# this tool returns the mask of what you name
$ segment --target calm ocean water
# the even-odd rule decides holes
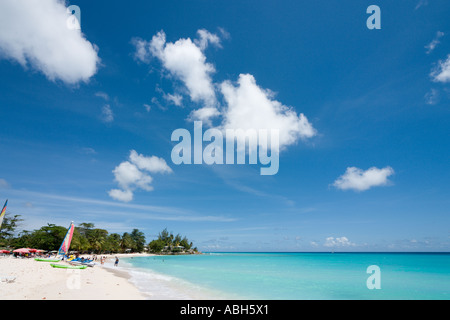
[[[299,299],[450,299],[450,254],[414,253],[257,253],[212,253],[200,255],[139,257],[122,259],[126,268],[132,275],[132,279],[139,288],[154,298],[169,299],[254,299],[282,300]],[[381,289],[368,290],[366,282],[371,275],[365,272],[370,265],[377,265],[380,269]]]

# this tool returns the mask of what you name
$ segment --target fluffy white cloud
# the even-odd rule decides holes
[[[110,197],[116,200],[124,202],[129,202],[133,200],[133,192],[130,190],[123,190],[117,189],[113,189],[108,192],[108,193]]]
[[[172,173],[171,169],[167,164],[164,159],[153,156],[147,157],[141,154],[138,154],[135,150],[131,150],[128,161],[125,161],[116,166],[113,171],[115,179],[121,189],[113,189],[108,192],[111,198],[121,201],[128,202],[133,199],[133,191],[137,189],[142,189],[146,191],[152,191],[154,186],[151,186],[153,179],[147,172],[154,173]]]
[[[271,143],[272,151],[282,149],[295,143],[300,139],[308,139],[318,134],[303,112],[298,114],[293,108],[286,106],[274,99],[274,94],[270,90],[259,87],[252,74],[240,74],[237,83],[225,81],[220,84],[214,83],[211,76],[215,71],[214,66],[206,61],[204,50],[210,44],[221,47],[220,38],[206,30],[202,29],[197,32],[198,38],[193,41],[189,38],[185,39],[180,39],[173,43],[166,41],[166,34],[162,31],[158,33],[149,41],[137,39],[132,40],[136,47],[135,58],[143,62],[149,62],[150,57],[155,57],[160,60],[164,69],[174,78],[182,81],[186,88],[191,100],[201,104],[189,114],[188,119],[192,121],[199,120],[210,126],[213,118],[217,118],[221,130],[225,131],[229,129],[239,132],[237,139],[244,139],[245,133],[249,130],[267,130],[268,134],[272,130],[278,130],[279,138],[279,144]],[[260,146],[265,145],[265,141],[260,140]],[[175,104],[179,100],[171,99]],[[166,100],[166,94],[163,93]]]
[[[143,40],[136,40],[136,57],[144,62],[148,60],[149,54],[159,59],[166,70],[177,79],[182,81],[188,90],[191,100],[195,102],[200,102],[207,106],[212,106],[216,104],[216,96],[211,78],[211,74],[215,72],[215,67],[211,64],[206,62],[206,58],[203,52],[209,42],[214,41],[209,33],[201,33],[201,37],[197,44],[189,38],[185,39],[180,39],[174,43],[166,42],[166,34],[162,31],[154,35],[150,43]]]
[[[373,167],[365,171],[355,167],[351,167],[347,168],[346,172],[335,181],[333,185],[337,188],[342,190],[346,190],[351,189],[357,191],[363,191],[367,190],[372,187],[379,186],[387,185],[389,182],[388,177],[394,174],[394,170],[390,166],[380,169]]]
[[[281,149],[296,142],[300,138],[310,138],[316,135],[316,131],[303,114],[298,115],[294,110],[273,99],[273,93],[258,86],[254,77],[249,74],[240,74],[237,86],[235,86],[229,81],[222,82],[221,90],[226,102],[226,107],[223,114],[224,118],[222,126],[223,130],[230,129],[241,129],[245,130],[252,129],[256,130],[263,129],[272,130],[274,129],[279,131],[279,148]],[[272,148],[277,146],[272,145]]]
[[[153,156],[148,157],[138,153],[134,150],[132,150],[129,157],[130,161],[136,165],[139,169],[147,171],[153,173],[171,173],[172,169],[169,167],[164,159]]]
[[[69,16],[63,0],[1,0],[0,5],[0,57],[9,59],[19,62],[25,69],[29,66],[40,71],[51,81],[60,80],[69,84],[75,84],[81,81],[86,82],[96,73],[100,60],[97,53],[97,47],[89,42],[80,30],[68,28],[67,23]]]
[[[219,116],[222,114],[214,107],[202,107],[204,108],[197,109],[192,111],[188,118],[191,121],[201,121],[207,125],[211,125],[212,124],[211,119]]]
[[[113,170],[114,176],[120,187],[121,187],[125,190],[129,190],[135,187],[138,187],[143,189],[149,191],[153,190],[153,187],[149,185],[153,181],[152,177],[141,171],[135,164],[134,164],[127,161],[123,162]]]
[[[435,82],[450,82],[450,55],[449,53],[446,60],[440,60],[438,63],[437,67],[432,71],[430,75]]]
[[[355,246],[355,244],[349,241],[349,239],[345,237],[336,238],[332,237],[328,237],[325,242],[324,245],[326,247],[344,247]]]

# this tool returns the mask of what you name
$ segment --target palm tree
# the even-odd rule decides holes
[[[106,230],[100,229],[93,229],[90,233],[89,238],[89,242],[92,249],[96,252],[100,252],[102,249],[104,243],[105,243],[108,232]]]

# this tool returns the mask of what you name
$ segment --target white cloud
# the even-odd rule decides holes
[[[226,108],[224,112],[224,121],[222,125],[223,129],[241,129],[245,130],[252,129],[257,130],[261,129],[274,130],[279,130],[279,144],[280,149],[294,143],[300,138],[310,138],[316,135],[316,131],[303,114],[298,115],[293,109],[288,107],[273,99],[273,93],[258,86],[254,77],[249,74],[241,74],[238,81],[238,85],[234,86],[230,81],[223,82],[221,86],[221,91],[224,96],[226,103]]]
[[[324,246],[327,247],[344,247],[355,246],[356,244],[349,241],[349,239],[345,237],[336,238],[332,237],[327,237]]]
[[[187,116],[189,121],[200,120],[211,127],[213,117],[218,119],[219,129],[225,130],[229,129],[244,132],[248,130],[279,130],[279,145],[270,143],[272,150],[282,149],[295,143],[300,139],[308,139],[318,134],[303,112],[298,114],[293,108],[286,106],[274,99],[274,93],[268,89],[264,89],[258,86],[253,75],[249,74],[241,74],[236,84],[226,80],[220,84],[214,83],[211,77],[215,70],[214,66],[206,61],[204,49],[210,44],[220,47],[221,45],[219,36],[202,29],[197,32],[198,38],[193,41],[189,38],[182,38],[173,43],[167,42],[165,33],[162,31],[153,36],[152,41],[134,40],[136,51],[135,55],[138,60],[149,61],[149,55],[158,58],[161,62],[165,71],[168,71],[170,75],[184,84],[192,102],[202,103]],[[181,105],[181,95],[175,96],[167,95],[160,89],[165,99]],[[222,30],[222,37],[226,34]]]
[[[438,63],[437,67],[432,71],[430,75],[435,82],[450,82],[450,55],[449,53],[446,60],[440,60]]]
[[[148,157],[138,153],[134,150],[132,150],[129,157],[130,161],[135,164],[139,169],[147,171],[153,173],[171,173],[172,169],[169,167],[164,159],[153,156]]]
[[[111,198],[121,201],[128,202],[132,200],[134,190],[139,189],[147,191],[152,191],[153,189],[152,183],[153,179],[147,172],[154,173],[171,173],[172,169],[169,167],[164,159],[153,156],[147,157],[141,154],[139,154],[134,150],[130,150],[129,161],[125,161],[116,166],[113,171],[115,179],[121,189],[113,189],[108,192]]]
[[[221,48],[220,39],[216,34],[213,34],[208,31],[204,29],[201,29],[197,31],[199,38],[200,39],[195,39],[194,41],[197,46],[202,50],[206,49],[209,43]]]
[[[426,104],[433,105],[437,103],[439,99],[439,94],[437,90],[435,89],[431,89],[425,96],[425,100]]]
[[[130,202],[132,199],[133,201],[133,193],[131,190],[127,190],[113,189],[108,192],[108,193],[110,197],[116,200],[124,202]]]
[[[150,43],[146,41],[139,38],[134,38],[130,41],[135,47],[136,49],[134,54],[134,58],[138,61],[145,63],[149,63],[151,59],[151,55],[148,47]]]
[[[333,184],[336,188],[343,190],[351,189],[357,191],[364,191],[376,186],[383,186],[389,183],[388,177],[394,174],[394,170],[390,166],[380,169],[373,167],[365,171],[355,167],[348,167],[344,175],[340,176]]]
[[[100,60],[97,53],[97,47],[88,41],[80,30],[67,28],[67,21],[69,17],[64,1],[60,0],[1,0],[0,5],[0,57],[10,59],[20,63],[25,69],[29,66],[40,71],[51,81],[60,80],[68,84],[75,84],[82,81],[87,82],[97,71]]]
[[[107,104],[102,107],[102,113],[101,115],[102,121],[107,122],[112,122],[114,119],[114,115],[111,108],[109,104]]]
[[[429,54],[433,51],[440,42],[439,39],[444,36],[444,33],[440,31],[438,31],[435,38],[426,46],[424,47],[427,49],[426,53]]]
[[[113,171],[115,178],[119,185],[121,187],[125,190],[129,190],[135,187],[138,187],[148,191],[150,191],[154,188],[150,185],[152,181],[152,177],[143,172],[134,164],[127,161],[123,161],[120,165],[116,167]]]
[[[103,92],[96,92],[95,95],[96,96],[101,98],[105,100],[106,101],[110,100],[109,99],[109,95],[107,93]]]
[[[207,125],[211,126],[212,122],[212,120],[211,119],[219,116],[222,114],[214,107],[202,107],[204,108],[197,109],[192,111],[188,118],[188,120],[193,121],[201,121]]]
[[[150,56],[158,58],[166,70],[175,78],[183,82],[188,90],[190,97],[193,102],[200,102],[207,106],[212,106],[216,104],[216,98],[213,85],[210,75],[216,71],[212,64],[206,62],[206,58],[202,51],[209,42],[217,43],[215,39],[209,32],[200,32],[201,38],[195,43],[190,38],[184,39],[180,39],[174,43],[166,42],[166,36],[164,32],[160,31],[154,36],[150,42],[143,40],[133,40],[136,47],[135,57],[139,60],[144,62],[148,62]]]
[[[182,101],[183,97],[181,95],[177,94],[164,94],[164,99],[168,101],[177,106],[182,106]]]

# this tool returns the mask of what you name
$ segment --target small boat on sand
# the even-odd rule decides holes
[[[53,264],[49,264],[54,268],[71,269],[85,269],[88,267],[85,265],[81,265],[79,266],[69,265],[55,264],[51,263]]]

